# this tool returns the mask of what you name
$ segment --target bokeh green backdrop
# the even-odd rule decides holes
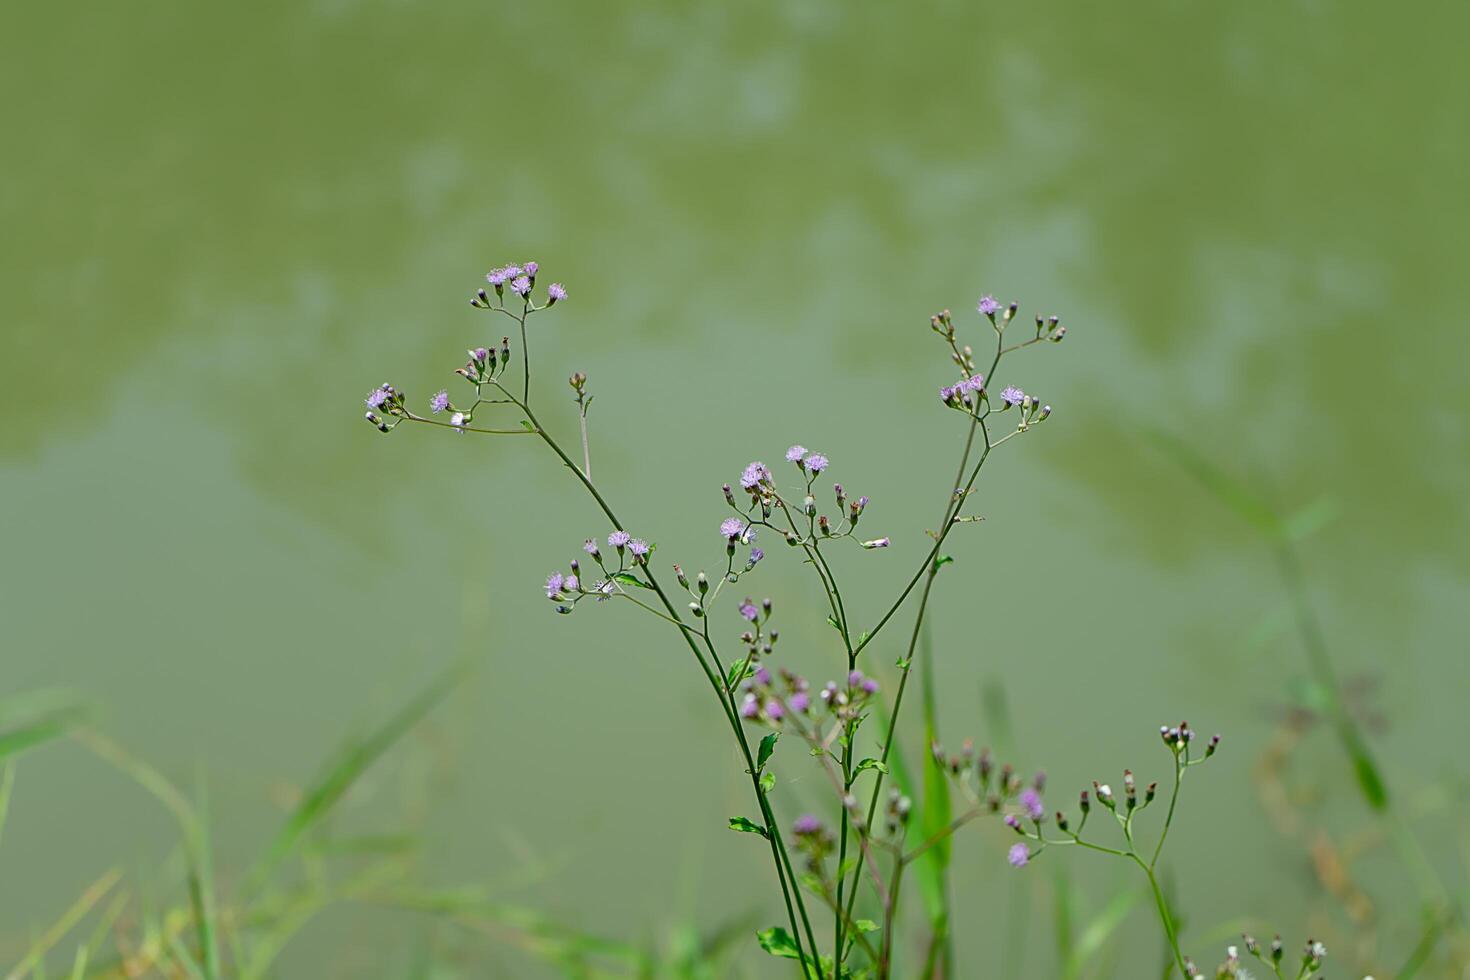
[[[952,466],[956,425],[932,394],[950,374],[926,317],[946,305],[984,342],[972,304],[983,290],[1065,318],[1068,342],[1017,358],[1006,375],[1054,403],[1054,422],[1005,448],[940,590],[936,623],[945,739],[994,735],[978,692],[986,679],[1005,685],[1021,764],[1047,767],[1058,796],[1126,765],[1163,772],[1154,726],[1181,717],[1230,736],[1222,766],[1195,782],[1175,847],[1174,871],[1196,926],[1252,914],[1292,935],[1346,926],[1322,900],[1300,849],[1269,829],[1249,772],[1302,666],[1267,559],[1245,528],[1137,437],[1145,425],[1166,426],[1287,509],[1329,496],[1341,510],[1307,548],[1309,573],[1345,673],[1375,682],[1376,746],[1399,790],[1464,776],[1467,560],[1466,97],[1464,5],[1146,0],[1132,5],[952,3],[472,4],[315,0],[253,4],[15,5],[0,17],[0,80],[7,95],[0,172],[0,328],[6,411],[0,439],[4,691],[68,685],[104,704],[106,730],[183,781],[208,768],[224,879],[268,836],[285,797],[344,732],[369,721],[462,651],[483,654],[484,667],[425,733],[437,759],[417,789],[372,780],[352,802],[363,824],[408,805],[427,822],[435,878],[498,884],[501,894],[610,935],[653,935],[672,920],[775,915],[761,856],[723,824],[746,806],[737,765],[682,647],[626,607],[553,617],[539,582],[602,525],[586,498],[531,445],[404,430],[385,440],[360,420],[362,393],[387,378],[421,399],[447,382],[462,350],[502,329],[465,304],[487,267],[533,256],[573,297],[534,329],[543,403],[564,397],[566,372],[592,375],[595,472],[639,530],[689,566],[718,561],[719,483],[797,440],[824,451],[896,546],[845,565],[860,594],[877,599],[917,561]],[[151,800],[74,749],[58,744],[25,759],[0,861],[0,945],[12,952],[110,862],[146,869],[168,851],[173,831]],[[311,926],[283,960],[282,976],[391,974],[430,928],[423,920],[346,908]],[[963,953],[975,961],[1043,906],[1002,867],[1003,837],[969,835],[955,858]],[[776,598],[789,651],[816,674],[839,667],[802,570],[776,552],[755,586]],[[1362,819],[1345,764],[1321,735],[1305,749],[1345,826]],[[1452,810],[1425,827],[1436,861],[1463,884],[1467,842]],[[1023,974],[1048,976],[1048,926],[1037,917]],[[520,955],[485,940],[478,953],[508,975],[535,974]],[[1385,905],[1410,896],[1408,879],[1387,862],[1373,881]],[[817,796],[816,775],[791,758],[787,805]],[[1114,870],[1072,860],[1098,903]],[[1135,937],[1153,963],[1152,927],[1140,920]],[[892,664],[895,633],[873,659]]]

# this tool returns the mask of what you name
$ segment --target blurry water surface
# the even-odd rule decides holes
[[[1124,766],[1163,776],[1154,726],[1178,717],[1229,735],[1228,752],[1188,793],[1171,865],[1204,957],[1207,927],[1249,914],[1293,937],[1350,930],[1256,800],[1249,771],[1304,670],[1267,555],[1244,526],[1149,446],[1144,429],[1172,430],[1287,511],[1330,497],[1339,516],[1306,546],[1309,573],[1341,666],[1382,726],[1373,739],[1399,793],[1465,774],[1467,539],[1467,249],[1465,7],[1326,3],[938,4],[478,4],[320,0],[304,3],[15,6],[0,33],[7,139],[0,160],[0,314],[7,413],[0,440],[4,692],[65,685],[96,697],[108,731],[186,785],[207,769],[225,882],[258,849],[319,759],[460,653],[478,652],[484,667],[415,740],[426,765],[415,784],[375,774],[347,804],[354,825],[392,829],[405,813],[427,828],[434,881],[491,883],[502,896],[613,936],[658,936],[675,920],[775,922],[763,854],[723,826],[749,806],[738,766],[686,651],[654,622],[621,605],[554,617],[539,583],[605,524],[568,478],[528,441],[469,439],[414,428],[383,439],[359,418],[367,388],[389,379],[420,401],[450,381],[463,349],[503,329],[465,303],[489,266],[534,257],[572,298],[534,327],[542,415],[573,437],[566,373],[592,376],[595,474],[634,526],[687,566],[718,563],[719,483],[797,441],[826,452],[893,549],[848,557],[840,571],[872,603],[908,576],[943,499],[961,433],[932,393],[950,374],[926,318],[945,305],[985,344],[973,303],[983,290],[1065,319],[1068,342],[1015,357],[1004,375],[1055,404],[1054,422],[999,453],[935,599],[943,736],[997,738],[981,684],[1004,685],[1018,762],[1048,769],[1057,799]],[[174,832],[155,803],[75,748],[57,744],[23,759],[0,860],[0,940],[8,957],[111,863],[146,874],[169,852]],[[425,919],[348,907],[309,926],[281,963],[282,976],[401,975],[425,945],[449,940]],[[1008,873],[995,827],[964,838],[955,855],[962,953],[974,965],[1045,909],[1051,858],[1028,885]],[[775,550],[753,585],[775,598],[787,656],[817,676],[840,670],[803,569]],[[1320,733],[1301,750],[1344,827],[1365,819],[1336,748]],[[1424,819],[1434,858],[1456,889],[1465,886],[1465,828],[1441,809]],[[816,772],[795,751],[781,769],[786,817],[821,796]],[[1050,925],[1037,917],[1015,974],[1050,976]],[[1122,871],[1066,854],[1095,907]],[[1385,860],[1369,880],[1388,909],[1414,896],[1405,874]],[[504,943],[459,940],[509,976],[536,970]],[[870,668],[887,678],[902,630],[873,646]],[[1151,964],[1154,927],[1140,916],[1133,939]]]

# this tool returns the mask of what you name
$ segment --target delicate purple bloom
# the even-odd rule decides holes
[[[459,429],[461,435],[464,431],[463,427],[467,419],[464,413],[460,412],[454,412],[450,419],[450,424]]]
[[[596,600],[599,602],[607,601],[614,594],[615,586],[611,580],[606,580],[597,584],[594,590],[598,595]]]
[[[991,295],[987,294],[982,297],[979,302],[977,308],[978,312],[987,316],[992,316],[1000,310],[1000,305]]]
[[[757,684],[764,686],[769,686],[772,681],[772,677],[769,671],[765,666],[760,666],[755,672],[753,676]]]
[[[939,389],[939,396],[943,402],[948,403],[954,400],[958,395],[959,391],[957,386],[944,386]]]
[[[869,497],[865,495],[861,495],[858,500],[857,503],[859,510],[865,509],[869,502]]]
[[[511,281],[511,290],[521,297],[528,295],[531,290],[531,284],[529,278],[521,274]]]
[[[507,265],[501,270],[505,275],[507,280],[521,276],[524,271],[520,266],[514,265]]]
[[[557,599],[565,583],[565,577],[559,572],[555,572],[550,575],[546,582],[546,594],[549,599]]]
[[[620,530],[616,530],[608,535],[607,542],[610,547],[621,548],[627,545],[630,541],[631,537],[627,532]]]
[[[372,390],[365,400],[367,406],[374,409],[379,408],[388,400],[392,392],[391,387],[386,384]]]
[[[820,833],[822,826],[821,821],[814,815],[807,814],[799,817],[793,824],[793,834],[800,836],[812,836]]]
[[[769,482],[771,478],[770,471],[763,462],[756,461],[749,464],[744,470],[740,479],[740,485],[748,491],[756,488],[763,482]]]
[[[446,390],[443,390],[433,395],[430,400],[430,407],[432,412],[436,414],[440,413],[448,407],[449,403],[449,396]]]
[[[754,719],[759,715],[760,707],[758,700],[754,694],[747,694],[741,706],[740,713],[743,718],[748,719]]]
[[[848,682],[849,688],[860,688],[865,679],[865,675],[859,670],[852,670],[849,675]]]
[[[1011,829],[1019,830],[1021,826],[1019,818],[1014,814],[1007,814],[1004,818],[1004,824]]]
[[[720,534],[727,539],[732,541],[740,537],[746,529],[746,523],[739,518],[731,517],[724,520],[720,526]]]
[[[547,287],[548,301],[548,305],[566,299],[567,292],[563,284],[559,283],[552,283]]]
[[[1020,802],[1032,820],[1037,822],[1045,816],[1045,808],[1040,796],[1033,788],[1026,788],[1020,795]]]
[[[650,549],[649,545],[643,539],[633,539],[628,546],[629,550],[634,556],[643,557],[649,553]]]
[[[979,392],[983,390],[984,384],[984,375],[977,374],[960,382],[957,387],[960,392]]]
[[[805,459],[804,464],[807,470],[814,474],[819,474],[829,466],[829,459],[823,455],[814,453]]]
[[[804,691],[798,691],[791,696],[788,700],[789,706],[795,711],[799,713],[805,713],[808,709],[810,703],[808,694]]]
[[[599,553],[599,549],[595,540],[588,538],[583,545],[583,550],[590,555],[596,557]]]
[[[534,261],[529,261],[524,264],[523,268],[524,274],[530,277],[535,277],[539,269],[539,264]]]
[[[748,564],[752,567],[763,559],[764,555],[763,549],[758,548],[752,548],[749,555],[749,560]]]
[[[1007,405],[1016,406],[1021,405],[1025,397],[1024,391],[1012,385],[1005,388],[1001,393],[1001,398]]]
[[[773,698],[767,701],[765,705],[765,712],[768,718],[773,721],[778,721],[784,717],[785,711],[780,702]]]
[[[798,462],[806,455],[807,451],[805,448],[799,445],[795,445],[786,450],[785,459],[789,462]]]
[[[862,542],[862,546],[866,549],[873,549],[886,548],[890,546],[890,538],[886,536],[880,538]]]
[[[509,279],[509,272],[507,268],[498,268],[493,270],[486,275],[487,282],[493,286],[501,286]]]
[[[758,618],[759,612],[758,607],[748,598],[737,607],[740,614],[743,618],[753,622]]]
[[[472,359],[476,362],[483,363],[487,361],[489,357],[489,351],[485,348],[481,347],[474,349],[471,353]]]
[[[868,695],[874,695],[879,691],[879,686],[876,680],[872,678],[866,678],[861,685],[861,689]]]
[[[566,577],[564,583],[564,588],[570,592],[575,592],[579,591],[580,583],[577,575],[573,574]]]
[[[1025,843],[1017,843],[1010,848],[1008,852],[1007,859],[1010,865],[1016,868],[1020,868],[1027,865],[1031,856],[1029,848]]]

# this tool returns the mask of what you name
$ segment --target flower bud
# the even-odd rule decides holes
[[[676,577],[681,587],[687,589],[689,585],[688,579],[680,565],[676,564],[673,567],[676,573]]]
[[[705,573],[702,571],[698,573],[696,580],[699,592],[703,595],[708,592],[709,587],[707,578]]]

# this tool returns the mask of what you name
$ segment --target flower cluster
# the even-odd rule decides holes
[[[774,726],[786,721],[819,720],[824,714],[841,723],[851,722],[862,716],[879,690],[878,683],[858,670],[850,671],[845,684],[834,681],[827,682],[813,699],[806,679],[784,669],[779,672],[779,684],[763,666],[756,668],[745,686],[740,715],[748,721],[757,721]]]
[[[581,564],[578,559],[571,559],[569,573],[553,572],[548,578],[545,586],[547,598],[558,603],[557,611],[568,615],[581,600],[591,597],[601,602],[618,595],[627,595],[622,586],[648,588],[635,572],[638,568],[646,565],[653,546],[621,529],[616,529],[606,537],[607,546],[612,549],[617,559],[615,567],[604,559],[604,554],[595,538],[586,539],[581,549],[597,567],[601,576],[589,585],[584,582]]]
[[[520,264],[509,264],[493,269],[485,277],[498,299],[502,301],[507,290],[523,300],[528,306],[532,305],[531,296],[539,269],[538,262],[528,261]],[[552,283],[547,287],[544,308],[566,299],[567,293],[562,283]],[[471,301],[471,305],[480,308],[492,308],[487,292],[482,287]]]
[[[802,477],[800,497],[783,495],[770,468],[764,462],[756,461],[745,467],[738,482],[746,497],[742,505],[729,483],[722,486],[726,503],[741,516],[725,519],[720,532],[731,542],[748,543],[747,537],[759,526],[769,528],[793,547],[810,548],[821,540],[851,538],[870,500],[866,495],[850,499],[841,483],[832,485],[836,513],[828,514],[819,506],[814,491],[815,479],[831,465],[828,457],[797,444],[790,447],[785,454],[786,461],[793,464]],[[866,549],[889,547],[889,538],[858,542]]]
[[[1281,972],[1286,950],[1280,936],[1275,937],[1264,952],[1255,939],[1246,933],[1242,938],[1248,953],[1271,970],[1273,975],[1284,979],[1286,975]],[[1297,964],[1296,980],[1304,980],[1320,969],[1327,955],[1325,944],[1309,938],[1303,948]],[[1238,946],[1227,946],[1227,957],[1215,970],[1215,980],[1251,980],[1252,975],[1242,967]],[[1185,962],[1188,980],[1206,980],[1205,975],[1197,970],[1193,961],[1186,957]]]

